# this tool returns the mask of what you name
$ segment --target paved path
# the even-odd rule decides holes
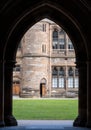
[[[19,120],[18,122],[18,126],[12,127],[8,127],[0,128],[0,130],[91,130],[87,128],[82,128],[74,127],[72,126],[73,122],[74,121],[64,121],[60,120],[62,121],[58,120]]]

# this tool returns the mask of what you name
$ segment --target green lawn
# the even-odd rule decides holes
[[[64,100],[60,100],[58,99],[54,100],[48,99],[49,100],[45,99],[41,100],[42,99],[38,100],[37,99],[19,100],[15,100],[17,99],[13,100],[13,113],[16,118],[16,119],[20,120],[18,119],[31,120],[37,120],[41,119],[52,120],[71,120],[75,119],[76,115],[77,117],[78,106],[78,102],[75,98],[75,100],[70,100],[72,99],[68,100],[69,99]]]

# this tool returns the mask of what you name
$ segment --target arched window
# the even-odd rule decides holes
[[[53,32],[53,37],[52,35],[53,41],[53,49],[58,49],[58,31],[55,29]]]
[[[62,28],[61,31],[59,31],[56,29],[54,29],[52,39],[53,37],[53,49],[65,49],[65,43],[64,34],[64,30]]]

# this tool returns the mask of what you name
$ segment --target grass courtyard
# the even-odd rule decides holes
[[[17,118],[15,119],[21,120],[19,119],[30,120],[72,120],[76,118],[78,111],[78,100],[76,99],[69,99],[71,100],[67,99],[22,99],[24,100],[18,99],[19,100],[15,99],[13,101],[13,115]]]

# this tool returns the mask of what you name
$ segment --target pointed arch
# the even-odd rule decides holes
[[[68,12],[62,8],[57,8],[57,5],[55,5],[54,1],[52,5],[50,2],[44,2],[44,5],[42,2],[40,5],[36,5],[35,3],[35,7],[32,10],[28,9],[26,10],[25,14],[20,15],[15,24],[11,26],[13,26],[10,31],[8,35],[8,39],[6,45],[4,53],[5,52],[4,58],[7,59],[15,59],[16,53],[18,46],[19,43],[22,37],[29,28],[33,25],[40,20],[44,18],[49,18],[49,19],[54,21],[55,22],[65,30],[69,36],[73,43],[76,54],[77,60],[79,59],[82,60],[86,59],[87,55],[86,51],[86,47],[85,42],[82,35],[80,28],[80,24],[78,24],[78,21],[72,16],[66,13]],[[12,48],[12,51],[10,51],[10,48]],[[55,14],[53,13],[56,12]],[[84,55],[79,55],[82,54]],[[13,40],[14,39],[16,40]]]
[[[0,90],[2,94],[0,98],[1,105],[2,105],[0,109],[2,113],[1,114],[0,123],[2,126],[5,121],[5,125],[18,125],[16,121],[12,115],[12,111],[11,92],[11,85],[12,73],[12,69],[15,63],[16,53],[19,44],[21,39],[27,30],[37,22],[42,19],[44,18],[48,18],[56,23],[64,29],[69,36],[74,46],[75,51],[76,55],[76,62],[79,69],[80,79],[80,89],[81,87],[79,94],[79,115],[75,121],[74,124],[76,126],[85,126],[87,125],[91,127],[90,121],[91,121],[91,112],[89,108],[91,99],[90,98],[90,93],[91,91],[89,91],[91,89],[90,84],[90,80],[88,82],[88,110],[87,109],[87,78],[87,66],[88,68],[88,79],[90,79],[91,73],[90,75],[91,70],[90,66],[91,62],[88,61],[88,67],[86,64],[87,60],[91,60],[91,27],[90,22],[91,24],[91,19],[89,19],[91,16],[91,4],[85,0],[81,0],[77,1],[73,0],[69,1],[63,0],[59,1],[55,0],[35,0],[31,1],[17,0],[15,1],[11,0],[5,1],[7,0],[1,0],[0,5],[1,24],[0,25],[0,46],[1,44],[0,50],[1,70],[0,81],[1,79],[0,86],[1,86]],[[5,98],[3,94],[3,93],[5,93]],[[90,113],[88,116],[87,112]],[[3,106],[4,108],[4,113],[3,110]],[[82,104],[84,101],[84,105]],[[2,117],[5,116],[4,119]],[[4,105],[3,103],[4,100]],[[88,122],[87,120],[88,117]]]

